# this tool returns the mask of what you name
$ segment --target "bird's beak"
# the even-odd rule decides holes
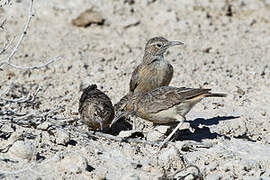
[[[184,45],[184,43],[180,41],[169,41],[166,45],[166,47],[168,47],[180,45]]]
[[[119,114],[112,120],[112,121],[110,125],[110,127],[113,127],[111,126],[117,122],[117,121],[123,117],[127,116],[129,114],[127,112],[123,112]]]

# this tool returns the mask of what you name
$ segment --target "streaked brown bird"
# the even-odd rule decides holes
[[[171,81],[173,74],[173,67],[168,61],[164,59],[164,54],[166,50],[170,47],[178,45],[182,45],[185,43],[178,41],[169,41],[162,37],[154,37],[147,42],[145,48],[143,60],[141,64],[139,64],[133,72],[130,82],[130,92],[139,93],[145,93],[154,89],[161,86],[168,86]]]
[[[173,135],[178,130],[185,120],[185,116],[194,106],[196,104],[206,97],[225,97],[227,94],[219,93],[212,93],[211,89],[191,88],[180,87],[180,88],[168,86],[164,86],[155,89],[145,94],[136,94],[131,93],[125,96],[121,99],[117,110],[118,114],[112,123],[115,123],[119,118],[123,116],[134,115],[141,118],[156,124],[164,124],[179,123],[176,127],[166,139],[162,142],[161,147],[168,142]]]
[[[123,113],[122,113],[125,109],[125,107],[127,104],[129,100],[133,93],[129,93],[127,94],[120,99],[120,101],[115,104],[114,105],[115,116],[117,117],[122,116]]]
[[[94,130],[102,130],[105,128],[109,127],[114,117],[114,109],[112,103],[110,99],[106,94],[101,91],[97,89],[97,85],[93,84],[84,89],[79,102],[79,108],[78,110],[80,114],[83,123],[84,123]]]

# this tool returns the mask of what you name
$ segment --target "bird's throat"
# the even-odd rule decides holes
[[[143,59],[143,63],[145,64],[149,64],[160,61],[164,61],[164,56],[162,55],[156,55],[154,56],[150,54],[151,55],[145,55]]]

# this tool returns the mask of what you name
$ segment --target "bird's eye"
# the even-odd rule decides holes
[[[155,45],[159,48],[162,47],[162,44],[157,44]]]

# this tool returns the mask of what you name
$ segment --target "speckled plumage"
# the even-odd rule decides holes
[[[121,98],[119,102],[114,105],[115,116],[118,117],[116,116],[120,115],[121,111],[122,111],[124,110],[126,105],[128,101],[130,96],[131,96],[132,93],[129,93],[127,94]]]
[[[80,114],[82,122],[86,124],[91,128],[95,130],[99,129],[102,130],[110,125],[110,124],[114,117],[114,109],[112,103],[110,99],[106,94],[99,90],[98,90],[96,85],[94,84],[95,85],[91,85],[84,89],[79,102],[79,108],[78,110]]]

